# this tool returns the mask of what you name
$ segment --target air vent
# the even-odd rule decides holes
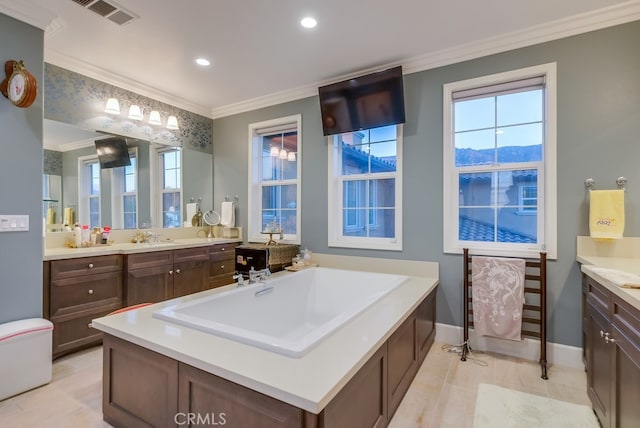
[[[136,19],[140,17],[126,11],[115,3],[102,0],[70,0],[86,9],[88,9],[118,25],[124,25]]]

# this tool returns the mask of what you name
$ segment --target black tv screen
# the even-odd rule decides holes
[[[127,143],[125,138],[121,137],[111,137],[104,139],[96,140],[95,145],[97,152],[99,162],[102,169],[113,168],[131,165]]]
[[[324,136],[401,123],[405,122],[402,69],[400,66],[328,85],[319,88],[319,96],[323,129]]]

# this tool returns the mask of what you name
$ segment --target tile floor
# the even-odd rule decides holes
[[[463,428],[472,426],[476,395],[479,383],[489,383],[521,391],[575,403],[590,405],[586,392],[586,378],[583,370],[552,366],[549,369],[549,381],[540,380],[540,369],[536,363],[502,355],[475,353],[475,357],[485,365],[480,365],[473,361],[461,362],[458,355],[442,349],[442,344],[435,343],[426,358],[389,426],[395,428],[431,427],[435,428],[448,427]],[[0,427],[22,427],[73,428],[111,427],[102,421],[101,404],[102,348],[96,347],[56,360],[53,366],[53,381],[47,385],[0,402]]]

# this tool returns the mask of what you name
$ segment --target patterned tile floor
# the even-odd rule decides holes
[[[448,427],[463,428],[472,426],[477,391],[480,383],[487,383],[570,402],[589,405],[586,390],[586,378],[583,370],[553,366],[549,368],[549,381],[540,380],[540,370],[537,363],[496,354],[474,354],[484,365],[477,364],[473,361],[461,362],[457,354],[442,350],[442,344],[435,343],[426,358],[389,426],[396,428],[435,427]],[[101,404],[102,347],[96,347],[56,360],[53,366],[53,381],[47,385],[0,402],[0,427],[23,427],[72,428],[109,427],[110,425],[102,421]]]

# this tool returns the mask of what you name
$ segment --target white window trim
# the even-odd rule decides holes
[[[90,214],[88,192],[90,185],[89,181],[90,179],[87,172],[87,164],[92,163],[99,163],[98,155],[90,155],[86,156],[82,156],[77,158],[78,166],[78,224],[90,224]],[[101,207],[102,187],[102,172],[101,175],[101,188],[100,195],[98,199],[100,222],[98,223],[101,224]]]
[[[359,179],[363,180],[393,178],[395,179],[395,238],[363,237],[342,236],[343,224],[343,190],[340,167],[335,160],[340,159],[339,152],[340,148],[334,135],[327,137],[328,145],[328,247],[335,247],[369,249],[396,251],[402,251],[403,247],[402,238],[403,234],[402,225],[402,181],[403,171],[402,164],[403,124],[397,124],[396,153],[396,173],[384,173],[349,175],[349,179]]]
[[[461,254],[464,246],[483,254],[497,256],[538,257],[540,251],[546,251],[549,259],[557,259],[557,160],[556,156],[557,126],[557,83],[556,62],[446,84],[443,88],[443,219],[443,240],[445,253]],[[487,86],[520,79],[533,77],[545,74],[546,130],[545,145],[543,149],[544,163],[544,174],[538,177],[540,183],[537,201],[544,200],[544,217],[546,224],[542,225],[543,218],[538,215],[538,230],[543,230],[544,242],[543,248],[529,244],[501,243],[482,243],[474,242],[472,246],[465,242],[458,240],[458,206],[459,184],[457,175],[453,164],[455,152],[452,142],[453,138],[452,93],[475,87]]]
[[[290,129],[295,127],[297,132],[297,151],[296,155],[297,167],[295,180],[282,180],[277,184],[296,184],[296,234],[284,234],[282,239],[277,242],[301,245],[301,223],[302,201],[301,195],[302,181],[302,115],[299,114],[250,124],[248,130],[248,151],[249,155],[248,164],[248,238],[248,242],[268,242],[268,235],[262,234],[261,213],[262,198],[260,193],[261,173],[261,165],[262,165],[259,133],[264,134],[271,131],[275,132],[282,129]]]
[[[150,150],[150,161],[149,165],[151,181],[151,193],[150,197],[151,211],[151,223],[154,227],[163,228],[162,195],[163,191],[162,187],[161,172],[162,170],[160,153],[177,149],[183,152],[184,148],[180,147],[170,146],[156,143]],[[183,208],[184,203],[184,179],[184,153],[181,153],[180,160],[180,181],[181,185],[180,190],[180,216],[183,227],[185,223]],[[186,224],[191,225],[191,219]],[[138,220],[140,222],[139,213]],[[155,214],[155,220],[153,217]]]
[[[120,168],[114,168],[111,170],[112,212],[111,211],[113,228],[120,229],[124,229],[124,209],[123,196],[130,193],[125,193],[118,191],[117,197],[113,197],[114,189],[124,184],[122,174]],[[135,194],[136,206],[136,225],[139,225],[139,204],[138,200],[139,182],[139,161],[137,149],[136,147],[129,149],[129,156],[136,159],[136,169],[135,173],[136,183],[136,190]]]

